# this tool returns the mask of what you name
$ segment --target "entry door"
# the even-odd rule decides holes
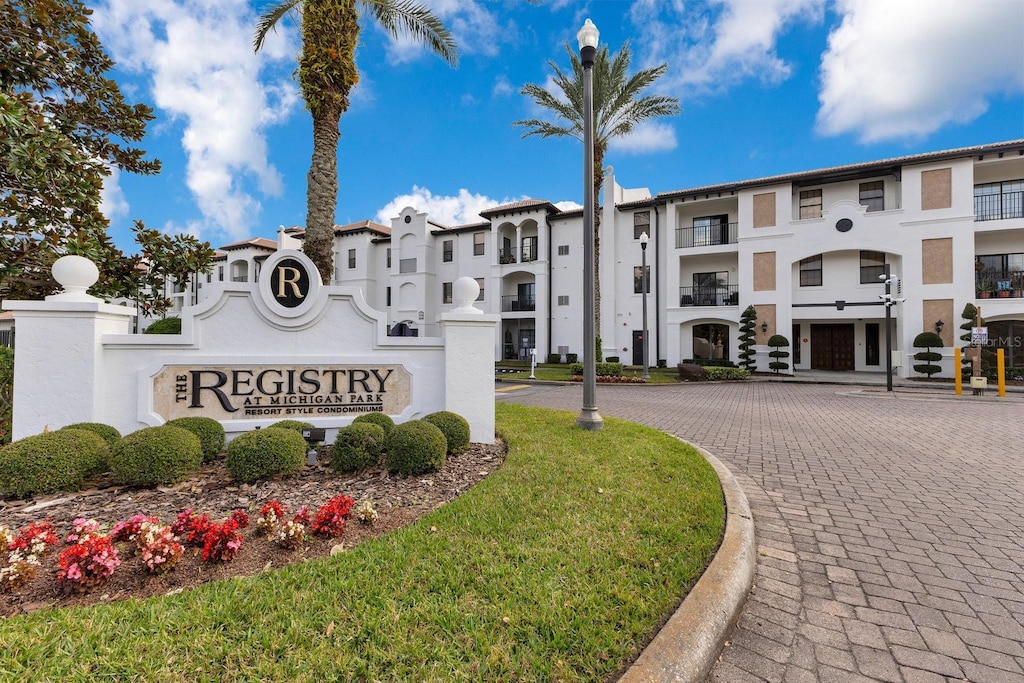
[[[855,347],[854,340],[854,324],[831,324],[829,325],[811,325],[811,369],[834,371],[851,371],[855,369],[854,354]]]
[[[643,330],[634,330],[632,334],[633,341],[632,348],[632,365],[637,366],[643,366]]]

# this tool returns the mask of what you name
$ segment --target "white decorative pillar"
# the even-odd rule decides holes
[[[461,277],[453,285],[453,297],[457,306],[451,312],[441,316],[442,331],[445,342],[445,409],[460,415],[469,422],[471,433],[470,440],[474,443],[493,444],[495,427],[494,404],[495,332],[500,316],[486,315],[472,305],[479,293],[479,286],[473,278]]]
[[[40,432],[47,426],[52,429],[83,421],[105,421],[101,397],[104,378],[102,337],[107,334],[128,334],[135,309],[104,303],[101,299],[87,294],[87,289],[98,280],[98,268],[85,257],[69,255],[57,260],[52,268],[54,277],[63,287],[63,292],[46,297],[45,301],[3,301],[3,307],[14,312],[17,343],[14,378],[13,439],[17,440]]]

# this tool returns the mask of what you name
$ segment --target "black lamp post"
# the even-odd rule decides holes
[[[584,210],[583,218],[584,234],[584,345],[583,406],[576,422],[578,427],[595,432],[603,427],[603,420],[597,411],[596,398],[596,348],[594,272],[595,268],[594,227],[595,199],[593,189],[594,182],[593,127],[593,68],[599,36],[598,28],[588,18],[577,35],[583,69],[584,111]]]
[[[649,278],[646,261],[646,251],[649,240],[649,236],[646,231],[641,234],[639,239],[642,251],[642,321],[643,329],[642,333],[643,337],[642,341],[643,351],[643,371],[642,376],[646,379],[650,378],[649,367],[648,318],[648,309],[647,302],[649,286]]]

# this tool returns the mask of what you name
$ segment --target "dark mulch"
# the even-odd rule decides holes
[[[15,531],[31,522],[54,521],[62,540],[76,517],[94,519],[107,528],[138,513],[157,517],[166,525],[174,521],[176,514],[188,508],[220,522],[236,508],[248,511],[254,523],[261,504],[277,498],[293,513],[305,504],[313,512],[330,498],[341,493],[359,501],[371,499],[380,517],[370,526],[350,518],[341,538],[329,539],[308,535],[303,549],[286,550],[256,534],[253,523],[243,531],[244,543],[233,561],[222,564],[202,563],[199,549],[187,547],[175,569],[159,577],[148,573],[128,542],[117,544],[122,563],[105,586],[85,595],[67,594],[57,580],[57,556],[64,545],[49,550],[36,577],[11,593],[0,593],[0,615],[4,617],[52,606],[76,606],[179,592],[212,580],[253,575],[261,571],[339,552],[408,524],[452,500],[497,469],[504,461],[506,449],[503,443],[486,446],[474,444],[467,452],[449,457],[443,469],[433,474],[403,478],[390,475],[380,466],[345,475],[336,474],[329,465],[330,447],[321,448],[319,463],[294,475],[246,485],[231,480],[222,460],[212,462],[188,480],[174,486],[145,489],[118,487],[102,477],[87,490],[24,501],[0,501],[0,525]],[[0,568],[7,562],[5,553],[0,556]]]

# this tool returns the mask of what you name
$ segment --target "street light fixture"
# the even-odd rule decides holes
[[[583,406],[576,422],[579,427],[593,432],[603,428],[603,420],[597,411],[596,398],[596,350],[594,273],[595,269],[594,226],[595,199],[593,189],[594,182],[593,75],[593,68],[599,36],[598,30],[589,17],[577,35],[583,72],[584,110],[584,211],[583,216],[584,238],[584,335]]]
[[[649,240],[649,236],[645,230],[639,237],[642,253],[642,299],[643,303],[642,310],[642,314],[643,336],[642,341],[643,351],[642,355],[643,361],[643,371],[642,376],[646,379],[650,379],[649,366],[648,319],[648,307],[647,302],[649,286],[649,278],[646,260],[646,251]]]

